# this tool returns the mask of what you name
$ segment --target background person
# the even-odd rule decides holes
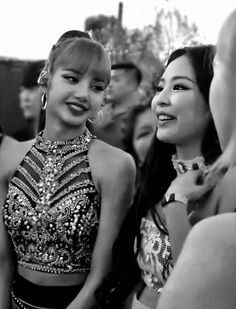
[[[125,147],[124,150],[131,154],[135,160],[136,166],[136,188],[138,188],[140,180],[141,171],[149,149],[156,133],[157,127],[157,119],[154,113],[151,108],[151,101],[147,104],[143,104],[132,107],[124,118],[124,135],[123,142]]]
[[[19,96],[19,104],[22,111],[23,117],[27,123],[27,127],[23,128],[23,129],[16,133],[15,138],[21,141],[25,141],[34,138],[36,135],[42,128],[40,124],[41,113],[43,113],[42,108],[41,95],[42,97],[42,91],[38,84],[38,79],[41,72],[44,66],[45,62],[44,60],[40,61],[30,62],[26,67],[23,73],[23,77],[20,89]]]
[[[139,89],[142,79],[142,73],[136,64],[128,62],[124,63],[119,63],[111,65],[111,81],[107,89],[105,97],[105,104],[102,110],[103,115],[102,119],[100,119],[95,123],[91,125],[92,132],[102,140],[116,147],[120,148],[124,150],[123,140],[124,124],[124,116],[126,116],[130,108],[137,105],[141,104]]]

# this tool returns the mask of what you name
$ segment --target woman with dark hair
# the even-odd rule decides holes
[[[133,106],[128,112],[124,119],[123,142],[125,151],[131,154],[134,159],[136,166],[136,189],[139,185],[141,172],[148,151],[150,147],[156,133],[157,127],[157,119],[155,114],[151,108],[151,101],[147,102],[149,103]]]
[[[199,204],[196,210],[198,218],[205,218],[193,227],[186,240],[175,267],[164,289],[157,308],[162,309],[171,309],[175,308],[188,309],[211,308],[217,309],[236,308],[236,293],[235,289],[236,283],[236,206],[235,202],[236,198],[235,184],[236,180],[236,100],[236,64],[235,60],[236,48],[236,10],[234,9],[227,17],[221,27],[217,42],[217,50],[214,60],[214,76],[211,84],[210,95],[210,106],[219,138],[222,154],[212,167],[205,178],[201,187],[209,187],[209,182],[214,184],[213,188],[205,198],[198,200],[202,195],[193,187],[192,195]],[[191,190],[190,175],[185,174],[185,185],[189,186],[189,193]]]
[[[104,285],[97,291],[97,297],[102,299],[107,290],[111,292],[106,299],[108,304],[110,298],[110,308],[146,308],[155,308],[164,285],[172,269],[175,260],[179,253],[179,249],[191,227],[188,221],[185,195],[166,194],[174,179],[178,180],[183,173],[196,170],[206,171],[221,153],[216,132],[210,111],[208,98],[210,86],[213,75],[212,64],[215,50],[213,45],[204,45],[202,46],[188,47],[174,51],[169,58],[165,71],[155,89],[156,93],[152,101],[152,107],[157,116],[158,122],[157,138],[154,142],[145,162],[141,183],[131,208],[122,227],[119,237],[114,245],[114,264],[113,273],[104,281]],[[180,226],[181,230],[175,238],[172,229],[174,219],[172,209],[167,211],[170,202],[179,211],[185,210],[186,226]],[[124,305],[120,304],[132,290]],[[176,216],[175,226],[182,223]]]

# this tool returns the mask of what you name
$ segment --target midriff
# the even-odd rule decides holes
[[[29,281],[35,284],[43,286],[68,286],[84,284],[88,275],[88,273],[84,273],[62,274],[55,274],[38,271],[25,268],[24,267],[19,265],[18,268],[18,273],[23,277]]]

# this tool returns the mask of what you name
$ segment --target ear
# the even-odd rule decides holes
[[[43,70],[40,74],[38,79],[38,83],[40,86],[43,94],[44,93],[46,94],[47,93],[49,78],[49,73],[47,71]]]
[[[49,73],[47,71],[43,70],[40,74],[37,83],[38,81],[38,83],[41,87],[46,86],[47,86],[49,77]]]

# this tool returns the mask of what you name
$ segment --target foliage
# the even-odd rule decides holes
[[[104,15],[92,16],[86,19],[85,24],[85,31],[91,31],[93,37],[108,48],[113,63],[128,61],[133,61],[141,68],[145,77],[144,83],[151,85],[154,77],[160,75],[167,57],[173,49],[183,46],[190,45],[194,45],[202,41],[201,40],[196,24],[189,24],[186,16],[182,16],[180,12],[176,9],[161,9],[157,14],[155,24],[144,27],[142,30],[138,29],[129,29],[122,27],[121,22],[115,16],[106,16]],[[147,88],[147,84],[143,87]]]

